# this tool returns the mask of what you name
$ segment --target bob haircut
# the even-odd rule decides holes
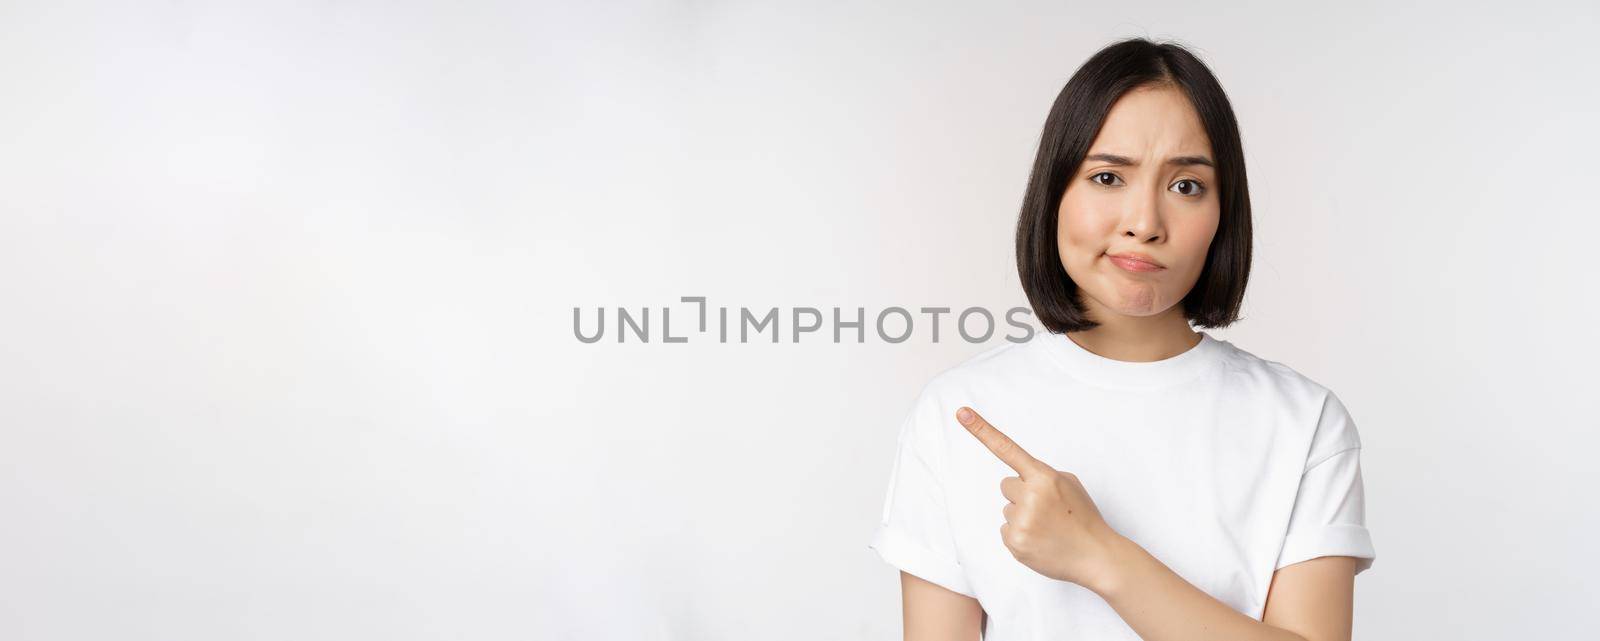
[[[1113,43],[1096,53],[1075,72],[1056,98],[1045,123],[1020,212],[1016,236],[1016,258],[1021,281],[1032,308],[1049,332],[1062,333],[1092,329],[1100,324],[1089,318],[1078,288],[1065,271],[1058,252],[1058,210],[1068,182],[1076,174],[1114,103],[1127,91],[1147,86],[1171,86],[1182,89],[1195,109],[1213,148],[1221,217],[1199,279],[1181,301],[1185,317],[1199,327],[1220,328],[1237,321],[1251,266],[1252,235],[1251,212],[1241,140],[1233,110],[1218,80],[1199,59],[1180,45],[1133,38]]]

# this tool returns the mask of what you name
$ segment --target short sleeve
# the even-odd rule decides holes
[[[1280,568],[1295,563],[1323,556],[1348,556],[1357,557],[1356,574],[1370,568],[1377,556],[1365,520],[1364,490],[1360,462],[1361,442],[1353,420],[1338,397],[1328,392],[1301,478],[1285,539],[1276,567]]]
[[[885,562],[908,573],[966,596],[976,597],[957,558],[943,489],[939,440],[936,423],[938,411],[936,403],[931,403],[926,391],[901,425],[880,521],[868,547],[876,551]]]

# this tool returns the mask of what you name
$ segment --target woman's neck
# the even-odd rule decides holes
[[[1134,362],[1147,362],[1163,360],[1182,354],[1197,345],[1202,336],[1191,329],[1180,305],[1175,305],[1164,312],[1153,316],[1129,316],[1119,314],[1090,303],[1090,316],[1101,324],[1096,328],[1067,334],[1068,338],[1092,353],[1114,360]]]

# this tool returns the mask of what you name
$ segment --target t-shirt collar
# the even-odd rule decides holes
[[[1063,334],[1040,332],[1034,339],[1041,341],[1049,355],[1073,376],[1089,383],[1106,387],[1130,389],[1143,389],[1163,387],[1191,380],[1207,372],[1220,361],[1224,343],[1203,331],[1197,331],[1201,336],[1200,342],[1183,353],[1160,361],[1138,362],[1116,360],[1096,354],[1082,347]]]

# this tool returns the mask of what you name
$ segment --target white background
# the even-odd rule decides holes
[[[1012,263],[1012,228],[1046,111],[1067,78],[1092,53],[1122,35],[1175,38],[1195,49],[1223,80],[1242,125],[1256,219],[1256,262],[1242,323],[1214,334],[1334,388],[1358,420],[1376,564],[1357,581],[1357,638],[1568,638],[1585,632],[1597,595],[1594,337],[1600,314],[1592,272],[1600,137],[1595,4],[1508,3],[1495,8],[1160,3],[906,4],[606,3],[5,3],[0,8],[0,638],[17,639],[885,639],[899,637],[898,575],[865,546],[880,512],[899,421],[928,377],[988,347],[952,339],[833,344],[825,332],[779,343],[722,344],[691,329],[681,296],[707,296],[712,307],[990,307],[1025,305]],[[580,343],[572,333],[572,308],[673,307],[686,344]]]

